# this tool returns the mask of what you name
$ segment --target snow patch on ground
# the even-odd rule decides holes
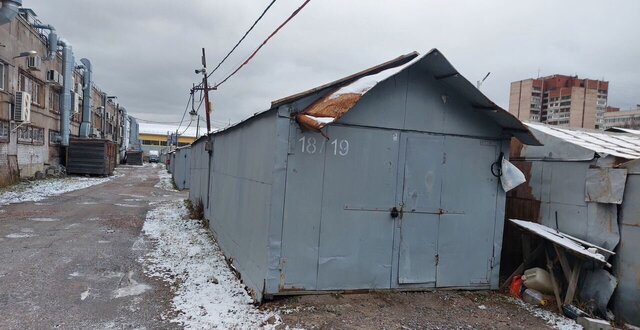
[[[122,207],[134,208],[141,207],[138,205],[127,204],[119,203],[115,203],[114,205]]]
[[[81,301],[84,301],[89,295],[89,289],[87,289],[87,290],[81,293],[80,297]]]
[[[172,180],[172,174],[165,170],[161,170],[159,173],[160,181],[153,186],[156,188],[158,188],[170,191],[177,191],[174,187]]]
[[[114,291],[113,297],[116,298],[126,297],[130,296],[139,295],[147,291],[152,288],[150,286],[142,283],[138,283],[137,281],[133,279],[133,273],[131,270],[128,274],[128,281],[129,285],[119,288]]]
[[[51,222],[60,221],[60,219],[55,218],[37,217],[35,218],[30,218],[28,219],[32,221],[43,222]]]
[[[515,304],[518,305],[529,312],[533,315],[546,321],[550,325],[556,329],[563,330],[580,330],[584,328],[579,325],[573,320],[546,310],[537,307],[529,304],[521,300],[510,297],[509,299]]]
[[[57,178],[42,180],[22,182],[16,185],[10,186],[0,190],[0,205],[5,205],[24,202],[37,202],[45,199],[51,196],[59,195],[68,192],[85,188],[110,181],[115,177],[100,178],[86,177],[72,177]]]
[[[175,294],[172,304],[178,312],[172,322],[180,323],[188,328],[209,329],[213,328],[236,329],[273,328],[280,322],[279,314],[261,311],[252,304],[253,300],[244,289],[243,285],[230,270],[219,248],[198,220],[187,220],[187,210],[182,200],[159,204],[155,203],[154,208],[148,213],[142,232],[151,239],[154,247],[146,256],[143,261],[150,276],[159,277],[174,286]],[[273,322],[267,323],[268,318]]]
[[[27,233],[14,233],[4,236],[7,238],[26,238],[34,236],[34,235]]]

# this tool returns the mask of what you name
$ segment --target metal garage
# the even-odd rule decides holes
[[[440,52],[434,49],[422,57],[414,52],[328,84],[273,102],[270,109],[236,125],[196,141],[193,151],[208,143],[209,157],[199,157],[193,167],[207,170],[192,171],[192,182],[207,182],[206,187],[190,193],[192,201],[203,200],[206,217],[221,247],[242,275],[242,279],[258,298],[280,294],[294,294],[315,291],[389,289],[399,290],[447,287],[487,289],[497,287],[504,215],[505,193],[490,168],[502,155],[509,155],[510,138],[515,136],[526,144],[540,144],[522,123],[492,102],[456,71]]]

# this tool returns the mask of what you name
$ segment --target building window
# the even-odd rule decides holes
[[[0,121],[0,142],[9,142],[10,134],[10,125],[8,121]]]
[[[17,139],[18,143],[29,144],[33,143],[32,142],[32,131],[33,133],[32,127],[28,126],[22,126],[17,128]]]
[[[44,145],[44,128],[33,127],[33,144],[38,145]]]
[[[4,63],[0,62],[0,90],[5,90],[5,73],[6,67]]]
[[[18,143],[25,144],[44,145],[44,128],[42,128],[31,126],[22,126],[17,128]]]
[[[54,89],[50,89],[48,94],[49,96],[49,107],[51,112],[59,113],[60,105],[60,93]]]
[[[49,131],[49,145],[53,146],[55,145],[59,145],[60,143],[60,134],[58,131],[50,130]]]
[[[37,106],[42,106],[43,100],[43,94],[44,90],[43,88],[43,84],[36,80],[20,72],[19,77],[19,90],[26,92],[30,94],[32,99],[32,104],[39,105]]]

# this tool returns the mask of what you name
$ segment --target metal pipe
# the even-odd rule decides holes
[[[101,122],[101,138],[104,139],[106,138],[106,131],[105,133],[106,125],[107,101],[108,103],[107,95],[106,93],[102,93],[102,99],[103,106]]]
[[[60,112],[61,110],[60,122],[61,146],[69,146],[70,130],[70,118],[72,110],[71,108],[72,104],[72,96],[71,91],[73,88],[73,83],[72,81],[74,65],[74,57],[72,47],[69,43],[62,39],[59,39],[58,44],[63,47],[63,69],[64,73],[63,82],[63,93],[60,100]]]
[[[37,24],[33,24],[33,27],[47,30],[51,30],[50,31],[48,38],[47,37],[48,43],[48,54],[47,59],[51,61],[54,60],[57,52],[58,46],[58,38],[55,27],[51,25]]]
[[[92,66],[90,61],[86,58],[82,58],[80,61],[84,67],[83,84],[83,101],[82,122],[80,128],[80,136],[86,138],[90,137],[91,131],[91,111],[92,97],[91,93],[92,83]]]
[[[22,0],[1,0],[2,6],[0,9],[0,25],[8,23],[19,13],[19,9],[22,5]]]

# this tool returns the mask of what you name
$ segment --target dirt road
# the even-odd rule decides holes
[[[165,284],[158,280],[146,277],[138,260],[149,247],[139,236],[150,202],[187,197],[185,193],[172,192],[154,187],[158,180],[158,170],[151,167],[123,167],[117,168],[121,175],[106,183],[85,189],[74,191],[36,203],[30,202],[0,207],[0,297],[0,328],[18,329],[37,328],[172,328],[177,325],[162,320],[170,308],[171,292]]]
[[[266,304],[262,308],[279,308],[283,323],[278,328],[285,329],[287,325],[291,328],[320,329],[393,329],[403,330],[416,329],[553,329],[549,324],[512,302],[509,298],[498,293],[483,291],[443,291],[409,292],[383,292],[360,294],[349,294],[315,295],[283,298]]]

